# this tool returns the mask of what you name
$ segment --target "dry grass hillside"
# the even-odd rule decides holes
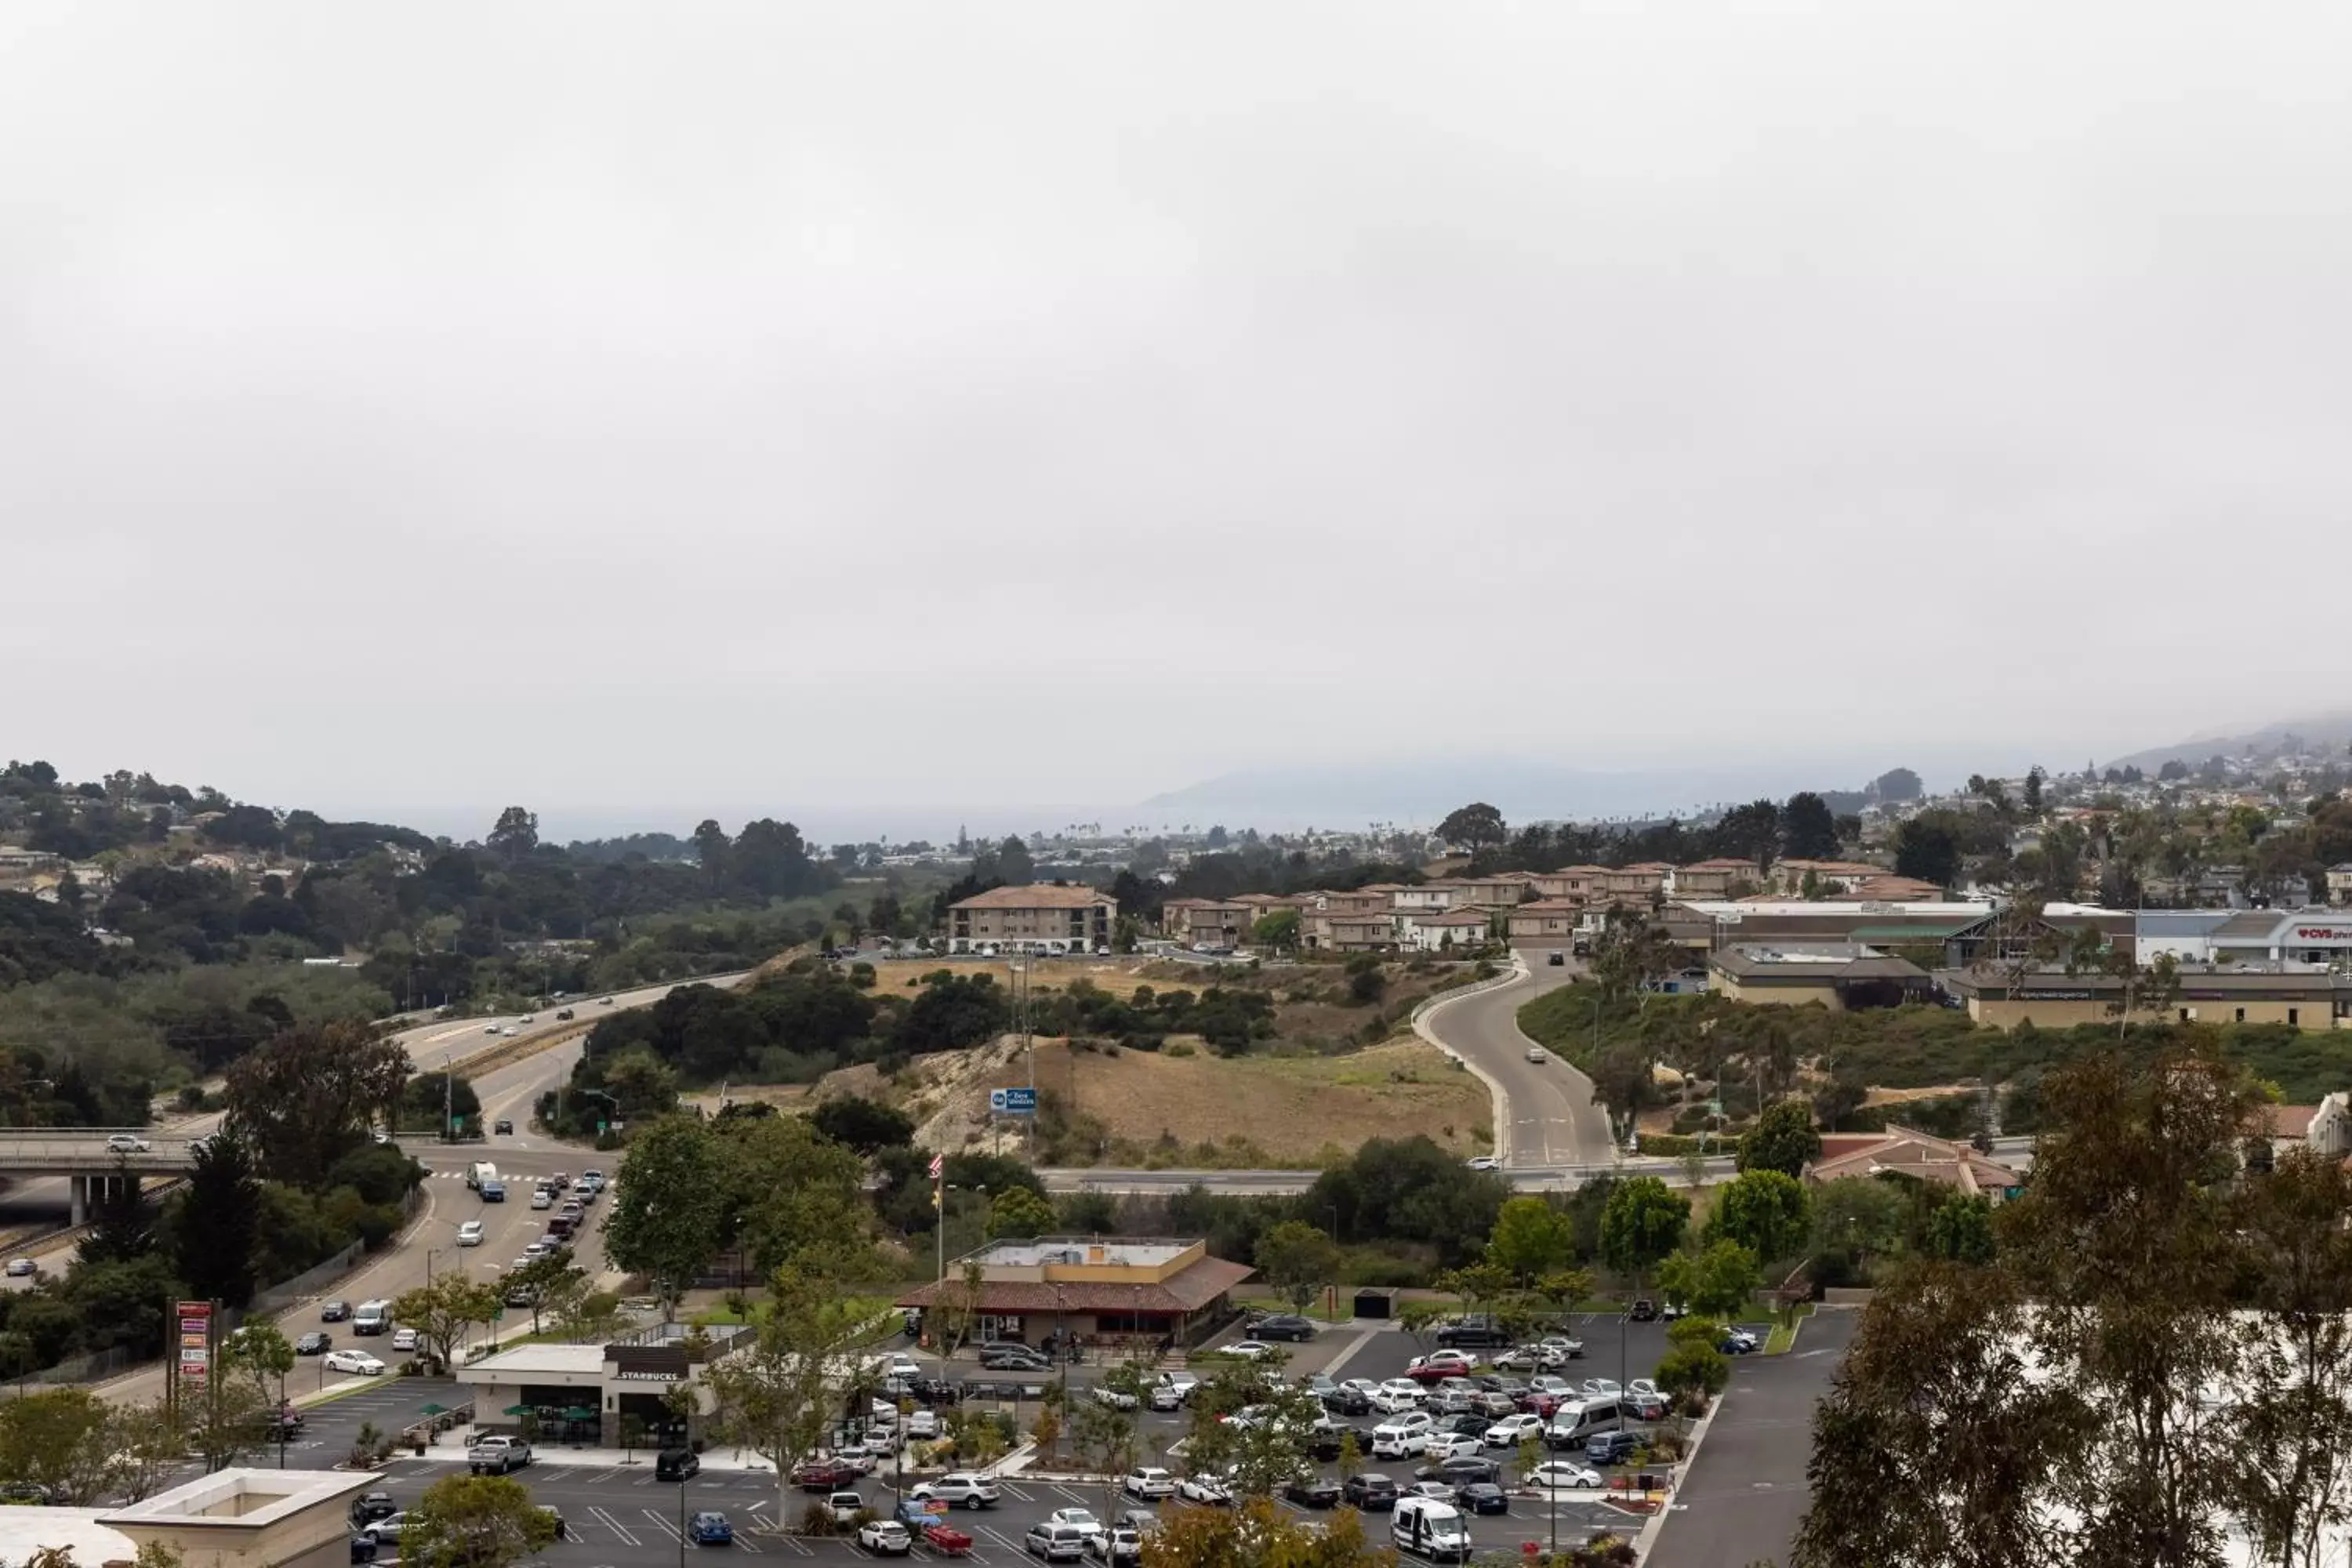
[[[1041,1098],[1038,1161],[1045,1164],[1236,1168],[1318,1166],[1372,1138],[1423,1134],[1465,1157],[1492,1149],[1491,1100],[1478,1081],[1409,1033],[1405,1020],[1412,1005],[1447,983],[1470,977],[1463,966],[1425,963],[1387,964],[1378,999],[1351,996],[1348,972],[1328,963],[1278,966],[1258,971],[1114,958],[1042,964],[1033,982],[1040,997],[1080,980],[1128,1001],[1144,985],[1160,994],[1218,985],[1263,991],[1272,1004],[1271,1034],[1238,1056],[1218,1056],[1195,1037],[1171,1033],[1157,1052],[1096,1039],[1038,1038],[1034,1069]],[[854,1093],[897,1106],[916,1121],[919,1143],[946,1152],[982,1147],[1015,1125],[991,1126],[988,1090],[1029,1084],[1031,1068],[1013,1037],[970,1051],[925,1054],[888,1079],[871,1064],[836,1070],[811,1086],[735,1087],[733,1099],[766,1100],[789,1110]],[[877,992],[902,992],[944,965],[936,958],[876,963]],[[694,1097],[715,1110],[716,1095]]]

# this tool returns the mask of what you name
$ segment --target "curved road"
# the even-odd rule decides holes
[[[1519,1031],[1515,1019],[1519,1007],[1533,998],[1574,980],[1580,971],[1573,966],[1552,966],[1539,958],[1530,966],[1521,953],[1522,968],[1513,980],[1481,991],[1439,1001],[1421,1016],[1422,1029],[1444,1047],[1462,1058],[1496,1091],[1497,1153],[1506,1167],[1550,1167],[1608,1164],[1615,1155],[1606,1110],[1593,1101],[1591,1079],[1549,1050],[1540,1063],[1527,1058],[1533,1043]]]

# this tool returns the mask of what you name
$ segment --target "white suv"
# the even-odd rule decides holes
[[[1400,1458],[1424,1451],[1434,1422],[1426,1413],[1415,1411],[1397,1415],[1378,1425],[1373,1431],[1371,1452],[1375,1458]]]
[[[1370,1402],[1374,1409],[1384,1414],[1394,1414],[1420,1409],[1425,1392],[1419,1384],[1407,1379],[1391,1379],[1380,1384],[1370,1396]]]
[[[1175,1495],[1176,1481],[1172,1474],[1164,1468],[1143,1467],[1130,1471],[1122,1480],[1122,1489],[1129,1496],[1143,1500],[1156,1500]]]
[[[992,1479],[971,1472],[951,1472],[933,1481],[918,1485],[907,1494],[911,1498],[934,1500],[975,1510],[993,1506],[1001,1500],[999,1489]]]

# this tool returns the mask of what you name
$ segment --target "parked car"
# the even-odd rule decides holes
[[[1658,1310],[1655,1301],[1643,1297],[1633,1301],[1628,1315],[1631,1320],[1636,1321],[1649,1321],[1657,1320]]]
[[[1139,1500],[1158,1500],[1174,1495],[1177,1489],[1175,1477],[1168,1469],[1153,1467],[1139,1467],[1129,1471],[1122,1479],[1121,1489],[1126,1495]]]
[[[688,1538],[698,1546],[715,1544],[731,1544],[733,1539],[731,1524],[724,1513],[718,1510],[704,1510],[694,1513],[688,1527]]]
[[[938,1438],[941,1430],[940,1419],[935,1411],[926,1408],[918,1408],[906,1418],[906,1436],[911,1441],[932,1441]]]
[[[895,1519],[875,1519],[859,1527],[856,1539],[860,1549],[878,1556],[908,1556],[911,1551],[914,1537],[904,1524]]]
[[[1154,1412],[1171,1413],[1181,1408],[1183,1402],[1183,1394],[1173,1385],[1165,1383],[1153,1385],[1148,1399],[1149,1407]]]
[[[1341,1484],[1326,1478],[1315,1475],[1300,1475],[1288,1482],[1283,1489],[1283,1495],[1286,1500],[1300,1507],[1315,1509],[1326,1509],[1337,1507],[1341,1498]]]
[[[1509,1512],[1509,1498],[1501,1486],[1492,1481],[1476,1481],[1456,1488],[1454,1494],[1456,1504],[1466,1511],[1475,1514],[1502,1514]]]
[[[683,1481],[699,1473],[700,1466],[698,1457],[690,1450],[683,1447],[661,1450],[657,1455],[656,1466],[656,1480],[660,1481]]]
[[[1489,1447],[1507,1448],[1514,1447],[1528,1436],[1539,1437],[1545,1425],[1543,1417],[1533,1414],[1518,1414],[1505,1416],[1494,1422],[1484,1434],[1483,1442]]]
[[[1135,1394],[1099,1384],[1092,1389],[1092,1396],[1096,1402],[1114,1410],[1129,1411],[1137,1408],[1139,1402]]]
[[[1375,1472],[1360,1472],[1347,1479],[1342,1487],[1342,1501],[1363,1511],[1378,1511],[1392,1509],[1401,1493],[1397,1484],[1390,1476]]]
[[[1381,1384],[1371,1397],[1370,1403],[1375,1410],[1384,1414],[1391,1414],[1419,1408],[1426,1394],[1418,1382],[1409,1379],[1391,1379]]]
[[[835,1524],[844,1525],[853,1523],[860,1514],[869,1511],[862,1494],[855,1490],[845,1489],[833,1492],[827,1497],[825,1505]]]
[[[1349,1384],[1339,1384],[1322,1395],[1321,1402],[1326,1409],[1335,1415],[1349,1416],[1360,1416],[1370,1414],[1373,1409],[1372,1401],[1364,1389]]]
[[[1089,1534],[1102,1533],[1106,1528],[1090,1510],[1083,1507],[1068,1507],[1055,1510],[1047,1516],[1046,1523],[1072,1527]]]
[[[1424,1412],[1410,1411],[1392,1415],[1374,1428],[1371,1454],[1377,1458],[1402,1457],[1425,1451],[1432,1438],[1434,1425],[1432,1417]]]
[[[1588,1439],[1585,1447],[1585,1456],[1590,1465],[1600,1466],[1620,1463],[1643,1443],[1640,1434],[1623,1430],[1595,1434]]]
[[[399,1506],[388,1492],[372,1491],[362,1495],[351,1505],[348,1515],[352,1526],[358,1527],[399,1512]]]
[[[1503,1346],[1510,1343],[1510,1336],[1502,1324],[1488,1317],[1470,1316],[1442,1325],[1435,1336],[1440,1346]]]
[[[373,1538],[355,1533],[348,1540],[349,1562],[354,1564],[373,1563],[377,1558],[378,1545]]]
[[[1603,1486],[1603,1479],[1598,1470],[1566,1460],[1549,1460],[1537,1467],[1529,1475],[1528,1484],[1539,1490],[1573,1489],[1595,1489]]]
[[[792,1482],[803,1490],[810,1492],[829,1492],[855,1482],[866,1471],[842,1456],[813,1459],[795,1467],[791,1475]]]
[[[1179,1484],[1177,1495],[1182,1500],[1203,1505],[1217,1506],[1231,1504],[1233,1499],[1230,1490],[1220,1478],[1207,1473],[1186,1476]]]
[[[991,1371],[1013,1371],[1044,1372],[1053,1370],[1053,1363],[1034,1351],[1023,1347],[983,1350],[980,1359],[982,1369]]]
[[[419,1347],[419,1338],[416,1329],[404,1327],[396,1330],[392,1339],[392,1348],[396,1352],[415,1352]]]
[[[1118,1526],[1099,1534],[1087,1537],[1085,1549],[1087,1558],[1105,1564],[1107,1568],[1132,1568],[1140,1563],[1142,1552],[1142,1532],[1131,1527]]]
[[[1415,1471],[1416,1479],[1441,1481],[1449,1489],[1477,1481],[1500,1481],[1502,1468],[1493,1460],[1482,1457],[1454,1455],[1422,1467]]]
[[[469,1473],[503,1475],[513,1469],[530,1466],[533,1457],[530,1445],[521,1438],[499,1435],[492,1435],[477,1438],[467,1451]]]
[[[1423,1356],[1417,1356],[1408,1363],[1403,1376],[1419,1383],[1433,1384],[1449,1376],[1466,1375],[1475,1366],[1474,1359],[1459,1350],[1440,1350]]]
[[[1261,1341],[1252,1340],[1241,1340],[1223,1347],[1221,1353],[1241,1360],[1255,1362],[1261,1360],[1274,1353],[1274,1346]]]

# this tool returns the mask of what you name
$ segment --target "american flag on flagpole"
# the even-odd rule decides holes
[[[929,1163],[929,1177],[935,1181],[941,1179],[943,1175],[943,1155],[935,1153]]]

